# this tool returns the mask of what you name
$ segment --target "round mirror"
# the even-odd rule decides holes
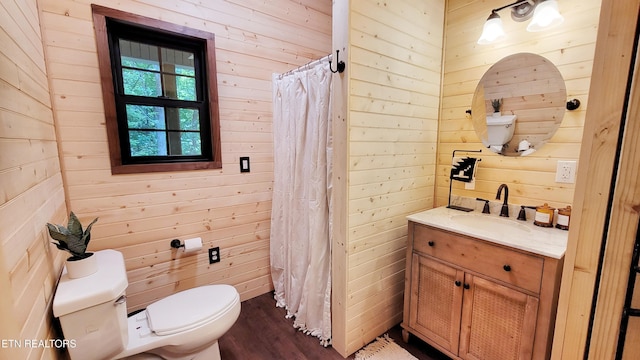
[[[554,134],[562,122],[566,106],[566,86],[558,69],[547,59],[539,55],[528,53],[519,53],[504,58],[495,64],[484,74],[475,91],[472,104],[472,119],[474,128],[484,146],[499,154],[509,156],[524,156],[539,150]]]

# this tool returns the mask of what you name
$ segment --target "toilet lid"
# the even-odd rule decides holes
[[[168,335],[191,329],[206,323],[215,319],[218,315],[223,314],[237,302],[239,301],[239,294],[233,286],[227,285],[208,285],[194,288],[176,293],[149,305],[146,310],[149,326],[152,331],[158,335]]]

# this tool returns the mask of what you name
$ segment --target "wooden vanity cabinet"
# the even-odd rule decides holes
[[[403,336],[406,342],[411,333],[455,359],[496,360],[507,359],[549,359],[563,259],[555,259],[514,249],[409,221],[403,328]]]

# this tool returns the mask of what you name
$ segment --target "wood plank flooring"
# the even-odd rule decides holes
[[[342,356],[331,347],[323,347],[317,338],[306,335],[293,327],[293,319],[285,319],[286,311],[275,306],[275,301],[271,292],[243,302],[240,317],[234,325],[219,341],[220,352],[222,360],[273,360],[277,359],[290,360],[343,360]],[[409,343],[403,343],[401,335],[401,329],[399,325],[388,331],[389,336],[398,344],[404,348],[420,360],[448,360],[448,358],[417,338],[412,336]],[[354,359],[354,354],[347,358]]]

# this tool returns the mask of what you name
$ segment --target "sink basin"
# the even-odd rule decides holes
[[[525,225],[516,222],[516,221],[503,218],[486,215],[472,214],[463,214],[451,216],[452,221],[463,226],[474,228],[475,230],[491,232],[502,232],[506,231],[511,232],[515,232],[519,231],[524,232],[531,232],[531,229]]]

